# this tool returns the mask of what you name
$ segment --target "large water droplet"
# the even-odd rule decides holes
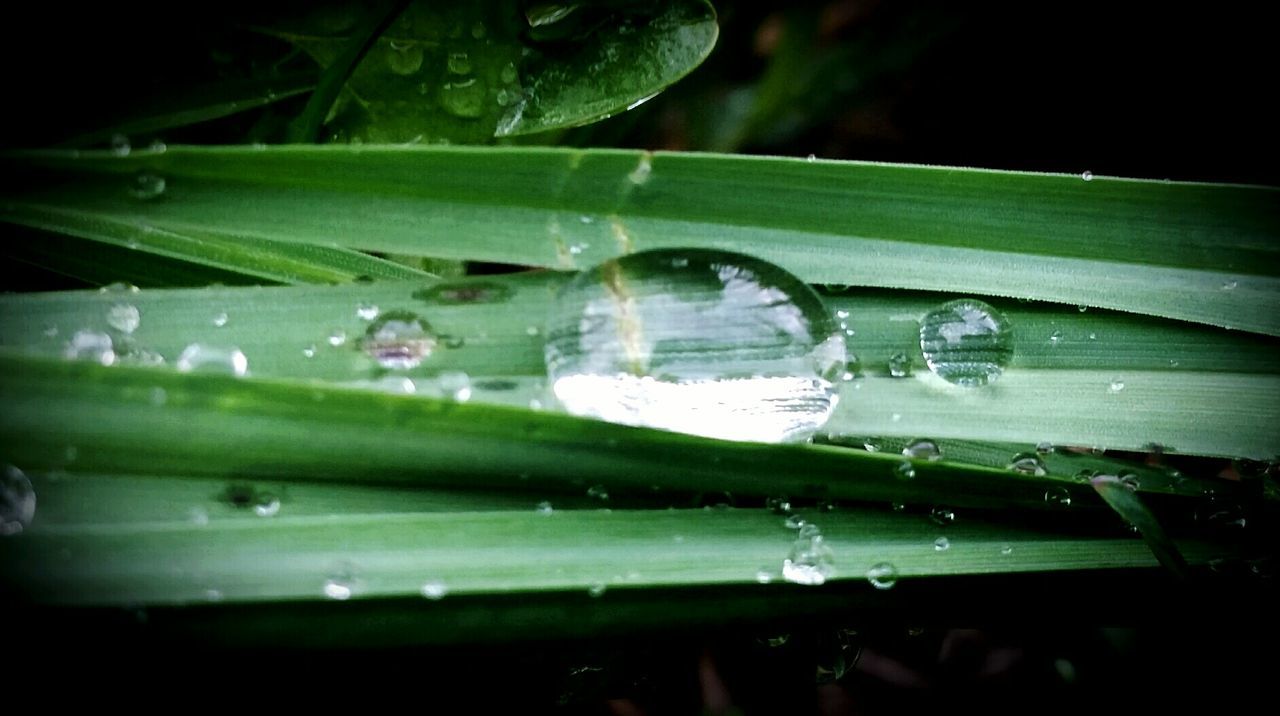
[[[895,566],[887,562],[880,562],[869,568],[866,574],[867,579],[876,589],[883,590],[889,589],[896,585],[899,575]]]
[[[473,119],[481,116],[484,109],[486,89],[483,83],[474,77],[464,80],[447,82],[442,86],[440,94],[441,106],[452,115],[462,118]]]
[[[133,197],[140,200],[151,200],[160,196],[165,192],[167,183],[164,177],[148,171],[139,171],[131,179],[129,185],[129,194]]]
[[[933,372],[947,382],[964,387],[976,387],[985,385],[999,378],[1012,356],[1012,335],[1007,319],[993,307],[974,299],[962,299],[946,303],[930,312],[922,319],[920,331],[920,344],[926,363]]]
[[[833,552],[822,537],[818,535],[798,539],[794,542],[788,555],[784,560],[782,572],[784,580],[797,584],[812,586],[821,585],[834,574],[834,557]]]
[[[937,443],[931,440],[923,439],[918,439],[910,442],[903,448],[902,453],[904,456],[915,459],[923,459],[931,461],[936,461],[942,458],[940,448]]]
[[[117,361],[111,337],[104,333],[89,331],[78,331],[68,343],[64,353],[65,357],[76,360],[90,360],[109,367]]]
[[[388,66],[393,73],[400,75],[410,75],[415,73],[421,68],[424,58],[424,47],[417,42],[392,40],[389,44],[387,55]]]
[[[416,367],[433,351],[437,343],[437,338],[426,321],[415,314],[404,311],[390,311],[382,315],[370,325],[362,342],[361,348],[383,368],[404,370]]]
[[[243,377],[248,371],[248,364],[246,355],[236,347],[224,347],[193,343],[184,349],[174,365],[180,372],[197,372],[222,373]]]
[[[1042,476],[1047,475],[1047,468],[1045,463],[1041,457],[1035,453],[1020,453],[1015,455],[1006,468],[1025,475]]]
[[[1065,487],[1054,487],[1047,489],[1044,495],[1045,502],[1050,505],[1061,508],[1066,508],[1071,506],[1072,500],[1070,493]]]
[[[776,442],[806,440],[829,418],[838,398],[834,383],[847,359],[844,343],[822,302],[808,286],[780,268],[751,257],[726,252],[697,250],[661,250],[637,253],[606,262],[575,277],[557,296],[547,326],[546,361],[554,392],[570,413],[618,422],[728,439]],[[685,269],[672,268],[675,259],[685,259]]]
[[[136,330],[140,324],[140,313],[136,306],[121,303],[113,305],[107,312],[107,324],[123,333],[129,334]]]
[[[34,517],[36,506],[36,494],[30,481],[20,469],[11,465],[6,465],[0,471],[0,536],[12,536],[20,533],[30,525]]]

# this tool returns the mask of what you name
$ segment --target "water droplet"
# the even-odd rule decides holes
[[[366,321],[373,321],[379,316],[379,309],[377,305],[370,303],[361,303],[357,305],[356,314],[359,319]]]
[[[322,590],[324,595],[331,599],[342,601],[349,599],[353,593],[352,586],[348,583],[336,578],[330,578],[325,581]]]
[[[213,317],[212,322],[214,326],[219,328],[223,327],[228,323],[229,317],[226,312],[220,312]]]
[[[1139,490],[1141,486],[1140,480],[1135,473],[1128,471],[1122,471],[1118,476],[1119,481],[1131,492],[1135,492]]]
[[[1086,305],[1081,304],[1077,306],[1077,308],[1078,312],[1082,313],[1087,312],[1089,307]]]
[[[598,598],[603,596],[607,589],[607,585],[601,581],[595,581],[588,585],[588,595],[593,598]]]
[[[1012,356],[1012,333],[1007,319],[997,310],[985,303],[971,299],[962,299],[946,303],[930,312],[922,320],[920,330],[920,344],[926,363],[935,374],[947,382],[964,387],[979,387],[999,379]]]
[[[930,519],[937,524],[942,525],[949,525],[954,523],[956,519],[956,514],[952,509],[940,506],[936,506],[931,509],[930,514]]]
[[[907,507],[905,503],[899,502],[891,502],[891,509],[895,512],[901,513],[905,511]]]
[[[98,289],[98,294],[136,294],[141,291],[137,286],[122,282],[114,282],[103,286]]]
[[[460,75],[466,75],[471,73],[472,69],[472,65],[468,53],[464,52],[451,52],[447,59],[447,68],[450,73]]]
[[[1013,551],[1013,547],[1010,545],[1005,545],[1001,547],[1000,552],[1001,555],[1006,556],[1012,555]]]
[[[531,325],[526,328],[525,333],[529,336],[537,336],[541,333],[541,329],[537,326]]]
[[[138,171],[129,182],[128,191],[131,196],[140,200],[151,200],[161,196],[165,191],[167,182],[164,177],[148,171]]]
[[[1117,393],[1125,389],[1125,384],[1123,380],[1115,379],[1110,382],[1109,388],[1109,392],[1113,393]]]
[[[1049,488],[1044,494],[1044,499],[1047,504],[1057,507],[1064,508],[1070,507],[1072,500],[1071,496],[1067,489],[1061,486]]]
[[[512,83],[516,82],[518,75],[517,69],[513,63],[509,62],[500,69],[500,80],[505,83]]]
[[[795,514],[788,515],[784,521],[784,526],[789,529],[799,530],[808,522],[802,517]]]
[[[1041,457],[1035,453],[1018,453],[1012,459],[1006,468],[1025,475],[1042,476],[1047,474],[1047,466]]]
[[[1049,441],[1042,441],[1036,445],[1035,450],[1037,454],[1045,455],[1054,453],[1054,446]]]
[[[834,575],[834,554],[821,536],[797,538],[783,562],[782,575],[786,581],[797,584],[811,586],[821,585]]]
[[[238,376],[245,376],[248,372],[248,361],[244,353],[235,347],[224,347],[193,343],[184,349],[174,365],[180,372],[197,372],[222,373]]]
[[[313,358],[316,354],[317,348],[315,344],[311,344],[302,350],[302,352],[305,358]]]
[[[641,186],[647,182],[652,172],[652,154],[646,151],[641,153],[634,169],[628,175],[628,180],[632,185]]]
[[[869,582],[877,589],[882,590],[886,590],[895,586],[899,577],[897,569],[891,564],[887,562],[880,562],[868,569],[866,576]]]
[[[903,352],[896,352],[890,358],[888,362],[888,368],[890,376],[896,378],[903,378],[909,376],[911,371],[911,359]]]
[[[1087,171],[1082,172],[1081,177],[1082,180],[1087,182],[1092,180],[1094,175],[1091,171]]]
[[[442,86],[440,96],[441,106],[448,112],[457,117],[471,119],[479,117],[483,114],[486,93],[484,84],[473,77],[468,79],[447,82]]]
[[[49,324],[45,327],[42,334],[46,337],[52,338],[57,336],[59,331],[56,325]]]
[[[1063,334],[1058,330],[1054,330],[1049,336],[1049,340],[1051,345],[1055,347],[1059,345],[1063,339]]]
[[[636,253],[604,263],[575,277],[557,296],[547,326],[546,361],[555,394],[570,413],[621,423],[671,430],[725,439],[776,442],[806,440],[829,419],[838,398],[834,382],[847,360],[844,343],[817,295],[794,276],[759,259],[725,252],[696,250],[662,250]],[[676,271],[670,264],[675,257],[688,259],[688,267]]]
[[[390,311],[382,315],[369,326],[362,341],[361,349],[385,369],[405,370],[416,367],[431,354],[437,343],[437,338],[426,321],[415,314],[404,311]],[[334,343],[332,336],[329,341],[333,345],[340,345],[342,341]],[[442,382],[445,376],[441,374]]]
[[[816,162],[817,158],[816,155],[812,153],[807,155],[806,160],[807,161],[811,163]]]
[[[951,547],[949,540],[945,536],[941,536],[936,538],[933,544],[936,552],[941,552],[946,551]]]
[[[1234,280],[1229,281],[1225,282],[1220,286],[1223,291],[1228,291],[1236,289],[1238,286],[1238,281]]]
[[[757,583],[762,584],[768,584],[772,582],[774,578],[773,572],[768,567],[762,567],[757,570],[755,576]]]
[[[188,513],[190,521],[197,526],[207,526],[209,522],[209,516],[207,511],[202,507],[197,506],[191,508]]]
[[[916,478],[916,471],[914,465],[908,461],[904,461],[894,466],[894,474],[897,479],[902,480],[910,480]]]
[[[937,443],[931,440],[923,439],[918,439],[910,442],[903,448],[902,453],[904,456],[915,459],[924,459],[930,461],[936,461],[942,458],[940,448]]]
[[[148,145],[146,150],[154,154],[164,154],[167,150],[167,145],[162,139],[153,139]]]
[[[254,508],[255,515],[262,517],[269,517],[277,515],[281,508],[281,502],[278,496],[273,493],[264,491],[256,493]]]
[[[609,494],[606,488],[600,484],[596,484],[589,487],[587,491],[587,494],[590,498],[601,501],[605,501],[609,500]]]
[[[553,505],[548,501],[542,501],[536,506],[535,510],[538,514],[546,516],[554,513]]]
[[[129,155],[132,149],[130,141],[128,137],[122,134],[114,134],[110,139],[110,149],[113,154],[120,157],[124,157]]]
[[[129,334],[136,330],[140,324],[140,313],[136,306],[121,303],[113,305],[107,312],[107,323],[112,327],[124,333]]]
[[[28,477],[19,469],[12,465],[5,465],[0,473],[0,536],[8,536],[17,535],[30,526],[35,514],[36,504],[36,494]]]
[[[770,497],[766,499],[766,506],[773,514],[780,515],[786,515],[791,513],[791,504],[788,498],[784,496]]]
[[[64,354],[67,358],[75,360],[90,360],[105,366],[113,365],[116,361],[116,357],[111,337],[104,333],[89,331],[78,331],[67,344]]]
[[[167,391],[163,388],[158,386],[151,389],[149,398],[152,405],[157,407],[165,405],[167,402]]]
[[[448,591],[447,587],[441,580],[428,580],[421,585],[420,592],[423,597],[433,601],[437,601],[445,597]]]
[[[810,523],[806,523],[800,527],[798,534],[798,538],[803,539],[809,539],[821,536],[821,530],[816,524]]]
[[[438,376],[439,385],[445,396],[454,401],[462,403],[468,401],[472,394],[472,389],[469,375],[461,371],[444,371]]]
[[[401,41],[391,40],[387,54],[388,66],[393,73],[400,75],[410,75],[415,73],[421,68],[424,58],[424,49],[421,44],[411,41]]]

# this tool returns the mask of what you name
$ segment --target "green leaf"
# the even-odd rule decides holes
[[[162,257],[214,269],[213,275],[227,272],[265,281],[283,283],[334,283],[375,278],[387,279],[429,278],[431,274],[359,252],[334,246],[309,245],[261,239],[246,240],[192,227],[177,231],[171,231],[142,220],[83,212],[57,206],[23,205],[6,216],[13,223],[50,232],[59,232],[145,256]],[[65,262],[57,256],[48,254],[46,246],[46,263],[56,270]],[[118,280],[134,269],[129,258],[113,280]],[[74,264],[83,260],[84,256],[67,256],[65,263]],[[23,250],[29,254],[41,251],[35,247]],[[102,270],[115,270],[100,265]]]
[[[337,140],[363,142],[491,142],[493,138],[581,125],[618,113],[663,90],[699,65],[714,46],[718,30],[713,9],[704,0],[640,3],[587,3],[575,6],[570,15],[552,22],[547,15],[526,18],[518,3],[506,0],[444,6],[416,1],[375,41],[350,75],[346,94],[335,108],[331,123]],[[290,41],[310,54],[322,67],[341,69],[332,76],[346,78],[348,37],[306,29],[306,19],[269,32]],[[558,37],[547,36],[546,29],[563,24],[578,30]],[[327,109],[334,98],[327,96],[315,104]],[[320,117],[309,106],[306,118]]]
[[[567,269],[584,267],[631,251],[664,247],[725,248],[771,260],[810,282],[965,292],[1105,307],[1280,335],[1280,211],[1275,188],[1164,182],[943,168],[729,156],[515,148],[354,147],[188,148],[148,156],[115,157],[107,153],[34,152],[8,155],[8,171],[26,180],[9,188],[0,215],[5,220],[33,204],[56,205],[105,217],[141,219],[170,231],[212,231],[222,235]],[[166,201],[138,202],[121,189],[121,181],[141,170],[157,172],[169,182]]]
[[[1092,479],[1091,483],[1104,500],[1126,521],[1138,529],[1160,563],[1180,578],[1186,579],[1188,566],[1186,561],[1155,517],[1138,496],[1135,491],[1126,486],[1119,478],[1113,475],[1101,475]]]

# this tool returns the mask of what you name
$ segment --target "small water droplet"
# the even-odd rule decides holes
[[[811,153],[807,155],[806,160],[807,161],[811,163],[816,162],[817,158],[816,155]]]
[[[1064,487],[1050,487],[1044,494],[1044,499],[1047,504],[1061,508],[1068,508],[1072,503],[1072,499],[1068,490]]]
[[[107,312],[107,323],[112,327],[124,333],[129,334],[133,333],[140,324],[140,314],[138,309],[135,305],[119,303],[112,306]]]
[[[103,286],[98,289],[98,294],[136,294],[141,291],[137,286],[122,282],[114,282]]]
[[[388,66],[393,73],[400,75],[412,75],[420,69],[424,60],[424,49],[422,45],[416,42],[391,40],[389,44],[387,55]]]
[[[468,53],[464,52],[453,52],[449,54],[447,61],[447,68],[450,73],[460,75],[466,75],[471,73],[472,69],[472,65]]]
[[[131,179],[128,186],[128,193],[134,198],[141,200],[153,200],[163,195],[166,189],[167,183],[164,177],[149,171],[138,171]]]
[[[821,585],[834,575],[834,554],[821,535],[796,539],[783,563],[782,574],[786,581],[797,584],[811,586]]]
[[[65,357],[75,360],[90,360],[105,366],[113,365],[116,361],[116,356],[111,337],[104,333],[83,330],[76,332],[68,343],[64,352]]]
[[[1118,379],[1113,379],[1109,386],[1109,392],[1113,393],[1117,393],[1125,389],[1125,381]]]
[[[940,552],[947,551],[951,546],[948,538],[944,536],[937,537],[933,544],[936,552]]]
[[[1223,291],[1228,291],[1236,289],[1238,286],[1238,281],[1234,280],[1229,281],[1225,282],[1220,286]]]
[[[1045,455],[1054,453],[1054,448],[1053,444],[1047,441],[1038,442],[1035,448],[1036,454]]]
[[[207,526],[209,522],[209,516],[207,511],[202,507],[197,506],[190,509],[188,513],[190,521],[197,526]]]
[[[1010,545],[1005,545],[1001,547],[1000,552],[1001,555],[1006,556],[1012,555],[1013,551],[1013,547]]]
[[[461,371],[443,371],[438,378],[440,387],[446,397],[456,402],[463,403],[468,401],[472,394],[472,389],[469,375]]]
[[[877,589],[882,590],[886,590],[895,586],[899,577],[897,569],[891,564],[887,562],[880,562],[869,568],[866,574],[868,581]]]
[[[546,327],[545,359],[555,394],[570,413],[626,424],[658,428],[725,439],[765,442],[797,442],[808,438],[829,418],[838,398],[835,382],[847,359],[844,344],[820,299],[804,284],[778,267],[748,256],[706,250],[662,250],[635,253],[606,262],[575,277],[558,294]],[[674,258],[687,258],[688,267],[677,270],[670,265]]]
[[[303,349],[302,352],[305,358],[313,358],[316,354],[317,348],[315,344],[311,344]]]
[[[229,315],[225,312],[220,312],[214,316],[211,323],[216,327],[220,328],[225,326],[229,320]]]
[[[1092,180],[1094,176],[1092,172],[1087,170],[1081,173],[1081,179],[1087,182]]]
[[[1063,339],[1063,334],[1058,330],[1054,330],[1049,336],[1049,341],[1051,345],[1055,347],[1061,343]]]
[[[936,506],[931,509],[930,514],[930,519],[937,524],[942,525],[949,525],[954,523],[956,519],[956,514],[952,509],[940,506]]]
[[[1047,466],[1041,457],[1035,453],[1017,453],[1006,467],[1015,472],[1026,475],[1039,476],[1043,476],[1047,474]]]
[[[253,508],[256,515],[262,517],[272,517],[279,513],[281,506],[281,502],[278,496],[270,492],[263,491],[256,493],[255,499],[255,503]]]
[[[113,154],[120,157],[125,157],[129,155],[132,149],[130,141],[128,137],[122,134],[116,133],[110,139],[110,149]]]
[[[357,305],[356,314],[359,319],[366,321],[373,321],[379,316],[379,309],[377,305],[371,303],[363,302]]]
[[[488,282],[460,284],[444,284],[418,290],[411,294],[413,298],[431,303],[446,305],[493,303],[504,301],[512,296],[512,289],[506,285]]]
[[[361,343],[362,350],[385,369],[406,370],[416,367],[431,354],[437,343],[437,338],[426,321],[415,314],[405,311],[390,311],[382,315],[369,326]],[[333,345],[340,345],[342,341],[334,343],[332,336],[329,341]],[[440,374],[442,382],[446,375]],[[471,394],[467,387],[467,398]]]
[[[52,338],[57,336],[59,331],[56,325],[47,325],[43,331],[43,335],[46,337]]]
[[[1088,311],[1089,307],[1086,305],[1081,304],[1077,306],[1077,308],[1078,312],[1083,313]]]
[[[589,487],[587,491],[587,494],[590,498],[601,501],[605,501],[609,500],[609,494],[606,488],[600,484],[596,484]]]
[[[459,118],[472,119],[480,117],[484,111],[486,89],[484,84],[476,78],[472,77],[465,80],[458,80],[447,82],[442,86],[440,94],[441,106],[449,113]]]
[[[603,596],[607,589],[607,585],[602,581],[595,581],[588,585],[587,591],[589,596],[593,598],[598,598]]]
[[[900,513],[905,511],[907,507],[905,503],[899,502],[891,502],[891,508],[894,512],[898,512]]]
[[[167,391],[161,387],[155,387],[151,389],[149,398],[152,405],[158,407],[165,405],[167,402]]]
[[[786,515],[791,513],[791,504],[788,498],[784,496],[779,496],[775,497],[770,497],[766,499],[766,506],[774,515]]]
[[[910,480],[916,478],[916,471],[914,465],[908,461],[904,461],[894,466],[894,474],[897,479],[902,480]]]
[[[942,454],[940,448],[937,443],[931,440],[923,439],[916,439],[907,444],[902,450],[902,454],[907,457],[915,459],[922,459],[930,461],[937,461],[942,459]]]
[[[352,586],[348,583],[336,578],[330,578],[325,581],[322,590],[323,594],[327,597],[331,599],[342,601],[348,600],[353,594]]]
[[[548,501],[542,501],[536,506],[535,510],[538,514],[546,516],[554,513],[553,505]]]
[[[920,324],[920,344],[927,365],[936,375],[949,383],[968,388],[983,386],[998,379],[1011,360],[1013,350],[1012,331],[1004,315],[986,303],[972,299],[962,299],[943,304],[926,315]]]
[[[184,349],[174,365],[181,372],[201,372],[230,374],[238,377],[248,375],[248,361],[244,353],[235,347],[225,347],[194,343]]]
[[[773,572],[768,567],[762,567],[757,570],[755,576],[757,583],[762,584],[768,584],[772,582],[774,578]]]
[[[821,530],[815,523],[806,523],[800,527],[797,537],[801,539],[809,539],[821,536]]]
[[[441,580],[428,580],[421,585],[420,592],[422,596],[429,600],[436,601],[444,598],[447,594],[448,590],[446,585]]]
[[[799,530],[808,522],[804,518],[796,514],[789,514],[784,521],[784,526],[789,529]]]
[[[910,375],[911,367],[911,362],[910,357],[903,352],[896,352],[890,358],[888,362],[888,368],[890,376],[896,378],[903,378]]]
[[[30,526],[36,510],[36,494],[28,477],[18,467],[6,464],[0,471],[0,536],[10,536],[17,535]]]
[[[529,336],[537,336],[541,333],[541,329],[535,325],[531,325],[526,328],[525,333]]]

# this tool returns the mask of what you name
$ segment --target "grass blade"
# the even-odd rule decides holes
[[[1181,579],[1186,579],[1188,575],[1188,564],[1159,522],[1134,491],[1130,489],[1115,475],[1102,475],[1092,479],[1091,483],[1104,500],[1124,519],[1139,530],[1154,555],[1163,566]]]

